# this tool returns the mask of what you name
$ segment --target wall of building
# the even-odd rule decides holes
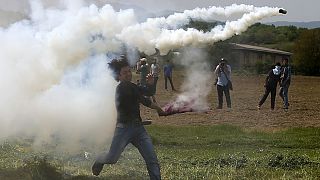
[[[272,65],[278,62],[281,62],[282,58],[285,57],[290,57],[286,55],[275,54],[263,52],[242,50],[234,50],[233,55],[234,60],[231,61],[233,62],[232,64],[235,68],[250,67],[254,67],[258,64],[256,63],[268,64]]]

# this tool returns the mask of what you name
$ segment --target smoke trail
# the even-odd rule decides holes
[[[279,15],[279,8],[262,7],[258,8],[248,5],[237,5],[233,5],[225,8],[217,7],[212,7],[207,9],[203,8],[197,8],[193,10],[187,10],[182,13],[176,13],[166,18],[158,18],[148,19],[145,23],[138,24],[125,28],[118,37],[123,41],[132,46],[136,47],[141,51],[150,54],[155,53],[155,48],[159,49],[162,55],[167,54],[169,50],[176,49],[187,46],[194,46],[196,47],[204,44],[217,42],[223,40],[225,40],[237,34],[240,34],[246,30],[250,26],[262,19],[268,17]],[[188,23],[190,19],[199,19],[207,21],[213,21],[215,17],[214,15],[221,15],[229,17],[234,14],[239,14],[241,13],[244,15],[239,19],[231,22],[227,21],[225,26],[217,26],[207,33],[193,29],[189,29],[185,30],[181,29],[176,29]],[[135,36],[140,33],[144,34],[138,38]]]
[[[96,144],[105,143],[107,137],[112,133],[115,118],[114,99],[114,93],[116,84],[106,66],[107,61],[124,51],[134,52],[128,56],[135,62],[136,51],[132,50],[136,48],[140,51],[149,54],[154,53],[156,47],[165,55],[169,50],[187,46],[200,46],[207,43],[212,43],[229,38],[246,30],[250,25],[263,18],[279,14],[277,8],[257,8],[245,5],[233,5],[225,8],[215,7],[204,9],[187,10],[182,13],[177,13],[165,18],[157,18],[149,19],[143,23],[138,23],[132,9],[116,12],[109,4],[99,8],[93,4],[87,7],[82,6],[84,1],[67,1],[65,9],[45,9],[40,0],[33,0],[30,4],[31,8],[30,19],[17,22],[6,28],[0,28],[0,95],[0,139],[21,134],[35,137],[37,142],[49,142],[53,139],[57,138],[68,147],[72,147],[84,141]],[[188,23],[190,18],[209,21],[214,20],[215,15],[221,15],[228,16],[239,13],[244,15],[239,20],[227,22],[225,26],[217,26],[209,32],[205,33],[192,29],[184,30],[178,28]],[[199,75],[191,73],[192,77]],[[200,88],[199,91],[208,91]],[[125,51],[123,46],[128,46]],[[191,78],[188,82],[194,82]]]

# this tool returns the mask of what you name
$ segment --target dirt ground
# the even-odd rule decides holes
[[[262,75],[242,75],[238,74],[232,76],[234,90],[231,91],[232,109],[228,110],[225,103],[223,109],[219,110],[214,108],[217,106],[217,94],[216,87],[212,85],[212,90],[207,98],[209,104],[212,111],[205,113],[200,113],[192,112],[172,115],[164,117],[159,117],[155,111],[144,107],[141,108],[141,115],[143,119],[149,119],[153,120],[153,124],[162,125],[206,125],[229,124],[251,129],[271,131],[289,128],[290,127],[320,127],[320,77],[293,76],[291,85],[289,89],[289,100],[290,106],[287,112],[282,109],[282,101],[278,94],[276,98],[276,107],[274,111],[270,110],[270,95],[259,111],[257,105],[261,96],[263,95],[264,89],[263,84],[266,76]],[[175,98],[179,94],[179,88],[182,83],[185,75],[183,71],[174,72],[173,79],[174,83],[178,90],[178,92],[174,92],[170,90],[166,91],[164,88],[164,80],[162,76],[159,78],[156,96],[158,103],[162,106]],[[134,78],[138,76],[136,74]]]

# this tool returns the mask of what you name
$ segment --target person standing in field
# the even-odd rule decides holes
[[[136,63],[136,74],[140,74],[141,62],[140,58]]]
[[[165,87],[166,91],[167,89],[167,81],[169,80],[171,87],[173,91],[176,91],[174,87],[172,79],[172,75],[173,67],[169,60],[167,60],[165,65],[164,66],[163,71],[164,69],[164,73]]]
[[[288,91],[291,81],[291,68],[288,64],[288,58],[283,58],[282,61],[282,66],[280,82],[280,89],[279,94],[283,101],[284,109],[288,109],[289,104],[288,99]]]
[[[269,71],[268,75],[266,78],[264,86],[265,88],[265,92],[263,96],[261,98],[257,107],[260,111],[261,107],[267,98],[270,92],[271,92],[271,110],[274,110],[275,106],[275,101],[277,85],[280,80],[281,72],[281,65],[280,63],[276,63],[275,68]]]
[[[156,59],[154,59],[154,61],[151,66],[151,74],[154,80],[154,87],[156,91],[157,83],[157,82],[159,78],[160,68],[159,64],[158,64]]]
[[[154,82],[153,86],[155,87],[153,87],[154,91],[152,97],[153,101],[156,102],[156,100],[155,96],[157,87],[157,82],[159,78],[160,68],[159,64],[157,63],[157,59],[154,59],[154,61],[151,66],[150,69],[151,72],[150,73],[153,78]]]
[[[141,66],[139,70],[140,72],[140,82],[142,86],[145,86],[146,84],[146,79],[149,72],[149,69],[147,64],[147,60],[146,58],[142,58],[141,60],[140,58]]]
[[[231,101],[230,94],[229,90],[230,88],[228,84],[228,81],[230,81],[231,75],[231,66],[227,64],[227,60],[223,58],[222,58],[219,63],[216,67],[214,73],[216,76],[216,80],[215,85],[217,86],[218,100],[218,104],[217,109],[222,109],[223,105],[223,92],[225,95],[228,109],[229,108],[231,108]]]
[[[120,82],[116,88],[116,100],[117,120],[116,127],[110,148],[108,153],[99,155],[93,165],[92,170],[93,175],[98,176],[103,168],[104,164],[115,164],[118,160],[125,147],[130,143],[134,145],[139,151],[146,163],[149,176],[151,180],[157,180],[161,179],[159,163],[150,137],[142,124],[140,113],[140,103],[148,107],[157,111],[159,116],[165,115],[165,113],[158,105],[154,103],[148,98],[147,99],[136,84],[132,83],[132,72],[127,60],[113,60],[109,63],[109,67],[114,73],[114,77],[116,81]],[[147,85],[152,87],[153,82],[151,78],[147,80]]]

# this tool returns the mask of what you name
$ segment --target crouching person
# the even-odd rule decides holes
[[[132,73],[128,63],[125,59],[120,60],[114,60],[109,64],[109,68],[114,71],[115,79],[120,82],[116,89],[116,98],[117,122],[116,127],[110,148],[108,153],[99,155],[93,165],[92,170],[93,175],[98,176],[103,168],[104,164],[115,164],[118,160],[125,147],[131,142],[139,151],[146,163],[148,172],[151,180],[156,180],[161,179],[159,163],[150,137],[142,124],[139,105],[140,103],[148,107],[156,110],[160,116],[165,114],[161,108],[157,104],[153,103],[150,99],[145,97],[137,85],[131,82],[132,78]]]

